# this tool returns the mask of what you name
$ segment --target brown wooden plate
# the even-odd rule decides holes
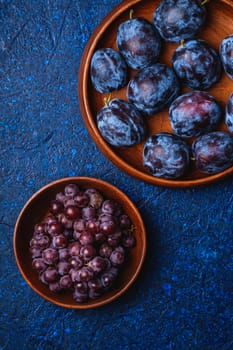
[[[146,253],[146,232],[144,224],[140,214],[138,210],[131,200],[120,190],[111,184],[96,178],[84,177],[69,177],[67,178],[59,179],[47,185],[40,189],[30,198],[22,209],[18,217],[14,230],[13,243],[15,258],[19,269],[25,280],[32,289],[42,297],[48,301],[60,306],[73,309],[86,309],[99,307],[115,300],[128,290],[135,281],[141,271]],[[71,291],[60,293],[55,293],[49,290],[48,286],[44,284],[39,280],[37,272],[32,267],[32,261],[29,249],[29,243],[33,233],[34,226],[48,216],[50,203],[54,199],[56,194],[64,190],[65,186],[71,183],[75,184],[82,188],[94,188],[102,193],[105,198],[110,198],[121,204],[126,214],[131,218],[134,229],[134,234],[136,241],[135,247],[130,249],[127,262],[122,269],[116,284],[113,288],[96,299],[90,299],[83,303],[78,303],[73,299]]]
[[[127,148],[117,148],[109,145],[101,136],[96,125],[96,118],[97,112],[104,106],[104,99],[107,95],[102,94],[96,91],[91,84],[89,70],[91,59],[95,51],[100,48],[109,47],[116,49],[116,34],[118,26],[129,17],[130,10],[133,9],[135,17],[141,16],[152,22],[153,12],[161,0],[130,0],[124,2],[110,12],[97,27],[90,38],[84,51],[79,70],[78,94],[81,112],[86,126],[92,138],[103,153],[118,167],[130,175],[136,178],[151,184],[169,187],[192,187],[210,183],[214,181],[219,180],[233,173],[233,166],[217,174],[211,175],[201,174],[192,164],[186,175],[180,179],[170,180],[155,177],[149,174],[142,163],[142,153],[144,142],[138,145]],[[221,0],[217,1],[210,1],[207,5],[207,20],[205,26],[200,33],[198,37],[205,40],[216,49],[218,49],[223,38],[233,33],[233,4],[232,0]],[[223,72],[221,80],[207,91],[217,99],[224,111],[226,102],[233,91],[233,81]],[[168,116],[168,108],[147,119],[149,131],[149,135],[159,132],[172,132]],[[171,57],[178,44],[170,43],[164,43],[162,53],[159,62],[164,63],[171,67]],[[113,91],[111,98],[117,97],[126,99],[126,87],[118,91]],[[224,120],[218,130],[226,130]],[[132,78],[136,71],[131,70],[130,75]],[[184,87],[182,93],[190,90]]]

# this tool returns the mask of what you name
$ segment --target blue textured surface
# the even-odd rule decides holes
[[[11,350],[109,349],[128,350],[229,350],[233,348],[233,305],[232,301],[233,283],[232,237],[233,205],[233,178],[202,188],[179,190],[161,188],[143,183],[121,172],[97,149],[85,127],[79,109],[77,98],[77,74],[82,52],[94,28],[111,9],[121,2],[114,0],[82,1],[46,0],[0,0],[0,183],[1,187],[0,200],[1,217],[0,222],[0,350]],[[149,247],[145,265],[139,279],[126,294],[113,303],[97,309],[85,311],[76,311],[60,308],[44,300],[28,287],[18,271],[14,258],[12,246],[12,234],[16,219],[26,200],[39,188],[55,179],[74,175],[91,176],[101,178],[116,185],[130,197],[138,207],[146,224]]]

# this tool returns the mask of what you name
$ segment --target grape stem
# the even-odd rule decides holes
[[[181,39],[180,44],[183,49],[184,47],[184,39]]]
[[[209,0],[204,0],[201,2],[201,6],[205,5],[208,1],[209,3]]]
[[[130,225],[132,226],[128,229],[128,233],[133,233],[135,230],[135,226],[134,225]]]

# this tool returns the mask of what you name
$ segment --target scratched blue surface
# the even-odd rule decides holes
[[[232,234],[233,210],[233,183],[232,178],[202,188],[178,190],[162,188],[145,184],[121,172],[98,150],[84,126],[77,99],[77,75],[82,52],[93,30],[107,13],[121,2],[116,0],[79,1],[49,0],[0,0],[0,207],[0,350],[61,350],[65,349],[98,350],[104,349],[135,350],[229,350],[233,348],[233,305],[232,301],[233,283]],[[15,263],[12,246],[12,234],[16,219],[24,203],[36,190],[55,179],[74,175],[80,175],[98,177],[113,183],[126,193],[137,205],[146,224],[148,241],[148,253],[142,273],[132,288],[118,300],[101,308],[87,311],[76,311],[60,308],[42,299],[27,286],[20,274]]]

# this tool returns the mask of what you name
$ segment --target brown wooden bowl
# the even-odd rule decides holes
[[[138,145],[127,148],[117,148],[109,145],[101,136],[96,125],[96,114],[104,105],[104,96],[95,90],[91,84],[89,70],[91,59],[95,51],[100,48],[109,47],[116,49],[116,34],[118,26],[124,21],[128,19],[130,10],[134,9],[134,17],[141,16],[152,22],[153,12],[161,0],[131,0],[123,2],[106,16],[93,33],[84,51],[79,70],[78,94],[81,112],[86,126],[93,139],[102,152],[119,168],[134,177],[151,184],[169,187],[192,187],[210,183],[214,181],[219,180],[233,173],[233,166],[217,174],[212,175],[208,175],[201,173],[192,165],[186,175],[180,179],[174,180],[170,180],[154,177],[147,172],[142,163],[142,156],[143,142]],[[232,0],[221,0],[217,1],[211,1],[206,5],[208,16],[205,26],[198,37],[210,42],[208,43],[218,50],[222,39],[228,35],[233,33],[233,4]],[[219,102],[224,110],[226,102],[233,91],[233,82],[224,72],[220,81],[208,90]],[[167,109],[149,118],[148,119],[149,135],[159,132],[172,132],[168,116],[168,111]],[[171,67],[171,57],[178,44],[170,43],[164,43],[161,57],[159,61]],[[120,97],[126,100],[126,87],[112,93],[112,98]],[[218,130],[227,130],[223,121]],[[136,71],[130,71],[130,77],[134,75]],[[190,91],[184,87],[183,92]]]
[[[13,244],[14,252],[17,264],[20,271],[25,280],[31,288],[46,300],[63,307],[75,309],[86,309],[98,307],[111,302],[119,297],[126,292],[136,279],[141,270],[144,260],[146,252],[146,234],[144,224],[138,210],[129,198],[117,188],[109,183],[98,179],[86,177],[70,177],[57,180],[43,187],[32,196],[25,205],[19,215],[14,229]],[[32,259],[29,250],[29,242],[32,236],[35,224],[41,221],[48,213],[49,203],[55,196],[59,192],[63,191],[65,186],[71,183],[76,184],[82,188],[94,188],[100,191],[104,197],[113,199],[119,202],[122,206],[124,210],[130,217],[135,229],[134,233],[136,240],[136,246],[129,250],[129,257],[117,280],[115,287],[107,292],[97,299],[88,301],[83,303],[79,303],[75,302],[71,292],[59,293],[51,292],[48,287],[39,280],[37,272],[32,267]]]

